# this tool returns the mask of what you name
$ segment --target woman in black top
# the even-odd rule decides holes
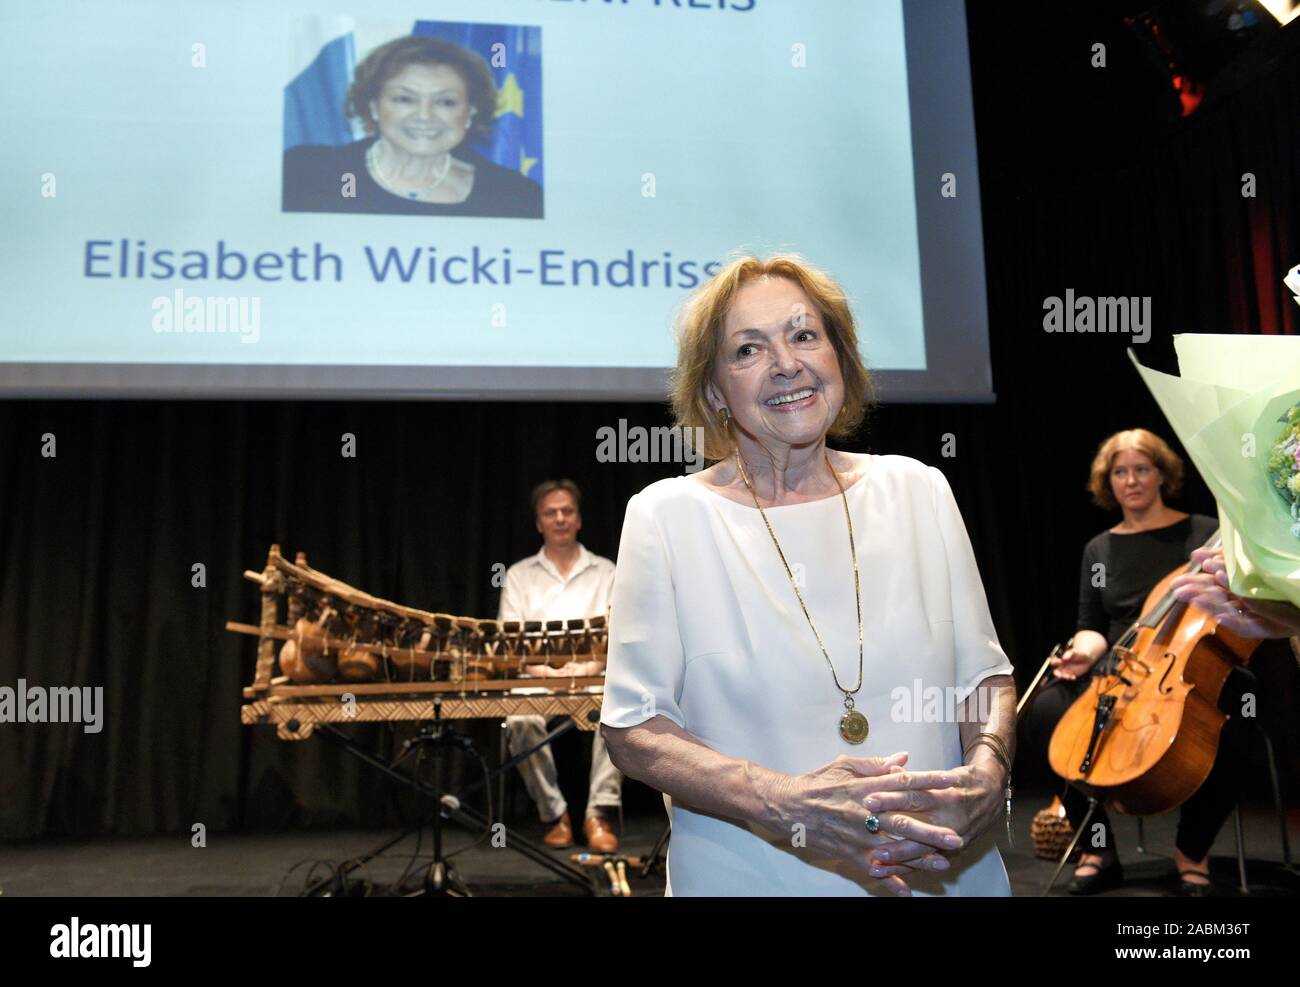
[[[472,168],[467,196],[459,202],[433,202],[401,195],[377,182],[368,163],[378,138],[368,138],[355,143],[336,147],[309,145],[295,147],[285,153],[282,207],[285,212],[332,212],[530,218],[543,218],[541,187],[521,174],[499,166],[466,147],[457,149],[452,159],[458,168],[462,163]],[[354,196],[342,195],[343,175],[354,175]]]
[[[1081,565],[1078,629],[1065,652],[1053,661],[1055,679],[1034,701],[1027,724],[1032,746],[1045,752],[1057,721],[1085,689],[1099,661],[1140,615],[1142,604],[1156,583],[1182,564],[1213,535],[1218,526],[1214,518],[1177,512],[1164,502],[1180,490],[1184,464],[1163,440],[1143,428],[1116,433],[1102,443],[1094,459],[1088,487],[1098,505],[1122,510],[1122,522],[1092,539],[1085,548]],[[1231,714],[1240,710],[1240,685],[1233,675],[1225,685],[1219,707],[1231,717],[1221,733],[1219,758],[1205,783],[1182,805],[1176,845],[1176,861],[1182,894],[1200,896],[1209,893],[1208,851],[1237,797],[1235,766],[1241,753],[1240,720]],[[1094,814],[1079,844],[1084,850],[1068,890],[1089,895],[1121,884],[1122,872],[1108,819],[1100,807]],[[1070,786],[1062,800],[1072,825],[1077,829],[1087,813],[1087,798]]]
[[[381,213],[541,218],[543,214],[542,188],[519,172],[499,165],[468,148],[469,141],[489,137],[495,120],[497,91],[489,67],[477,53],[433,37],[412,36],[397,39],[374,50],[357,67],[346,101],[346,116],[361,121],[370,137],[345,146],[297,146],[284,155],[282,205],[283,211]]]

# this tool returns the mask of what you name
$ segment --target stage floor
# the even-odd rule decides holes
[[[330,873],[331,865],[359,855],[397,835],[395,831],[322,830],[264,834],[209,834],[206,848],[192,848],[188,834],[141,839],[7,844],[0,853],[0,888],[5,896],[290,896],[300,893],[313,869],[312,880]],[[452,861],[474,894],[488,896],[576,895],[580,891],[516,852],[475,843],[474,835],[452,827],[446,836],[446,852],[464,851]],[[1147,854],[1136,853],[1136,820],[1113,815],[1128,882],[1107,896],[1158,896],[1175,891],[1172,856],[1177,814],[1173,813],[1146,820]],[[1253,895],[1300,896],[1300,876],[1283,870],[1280,840],[1272,805],[1254,804],[1242,808],[1247,852],[1247,875]],[[1049,801],[1047,795],[1017,797],[1015,817],[1016,849],[1009,849],[1002,834],[999,841],[1016,896],[1038,896],[1053,867],[1032,855],[1028,830],[1034,813]],[[413,836],[354,874],[380,887],[392,887],[405,872],[405,887],[417,888],[432,851],[427,829],[417,858]],[[1233,824],[1230,818],[1213,848],[1211,866],[1219,895],[1238,895]],[[626,819],[622,850],[627,855],[647,855],[664,826],[663,815],[645,815]],[[634,895],[661,895],[663,875],[642,881],[629,873]],[[1292,852],[1300,842],[1300,816],[1291,812]],[[540,842],[541,826],[522,824],[521,835]],[[600,871],[594,871],[603,895],[610,894]],[[585,847],[553,852],[562,860]],[[1054,894],[1062,894],[1068,869]]]

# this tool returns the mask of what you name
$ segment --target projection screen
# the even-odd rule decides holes
[[[737,253],[798,252],[843,282],[860,324],[861,350],[888,401],[991,401],[979,188],[964,13],[960,0],[430,0],[420,3],[92,2],[5,5],[4,118],[17,139],[0,162],[5,188],[0,394],[11,397],[661,399],[674,353],[672,315],[690,291]]]

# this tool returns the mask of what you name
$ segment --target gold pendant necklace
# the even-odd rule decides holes
[[[844,490],[826,452],[824,457],[841,495],[848,528],[854,577],[859,643],[859,659],[857,683],[852,690],[845,689],[841,684],[823,641],[813,622],[776,535],[748,477],[737,448],[735,453],[738,470],[769,532],[806,619],[815,636],[838,689],[844,693],[845,712],[839,722],[839,733],[846,742],[855,745],[863,743],[869,734],[869,723],[866,717],[854,708],[854,695],[861,689],[863,680],[863,628],[861,612],[859,574],[851,517]]]

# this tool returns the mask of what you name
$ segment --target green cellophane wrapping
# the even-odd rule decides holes
[[[1300,400],[1300,337],[1190,334],[1174,337],[1180,372],[1179,377],[1144,368],[1130,349],[1130,356],[1216,500],[1231,591],[1243,597],[1262,600],[1284,600],[1300,607],[1300,540],[1291,532],[1295,522],[1288,499],[1277,489],[1267,467],[1275,445],[1287,429],[1284,417]]]

